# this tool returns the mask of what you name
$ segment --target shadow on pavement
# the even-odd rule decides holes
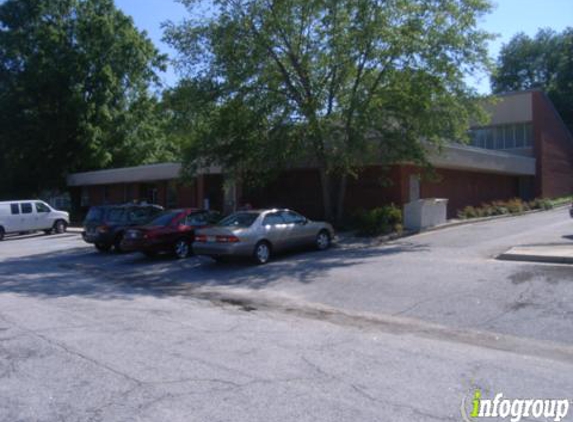
[[[407,242],[397,242],[391,245],[377,248],[343,249],[335,248],[325,252],[312,251],[300,252],[277,256],[272,262],[264,266],[255,266],[246,261],[218,264],[208,258],[194,257],[184,260],[176,260],[168,256],[149,259],[139,254],[103,254],[80,248],[19,258],[7,259],[0,263],[0,293],[10,293],[23,295],[53,297],[80,296],[102,299],[125,298],[143,295],[183,295],[195,287],[208,286],[237,286],[254,289],[261,289],[280,282],[308,284],[334,270],[356,266],[369,259],[427,250],[426,246]]]

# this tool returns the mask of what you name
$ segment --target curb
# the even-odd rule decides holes
[[[363,237],[352,235],[344,236],[343,244],[340,241],[340,233],[337,237],[336,247],[345,248],[378,246],[386,243],[404,238],[431,232],[466,225],[492,221],[500,219],[515,218],[533,214],[553,211],[568,207],[571,205],[569,203],[560,205],[548,210],[532,210],[517,214],[505,214],[496,216],[468,219],[455,221],[415,231],[406,229],[400,234],[395,233],[376,237]],[[351,239],[355,239],[355,241],[349,244],[345,242]],[[352,243],[363,243],[360,245],[353,245]]]
[[[483,222],[487,222],[500,219],[521,217],[524,216],[539,213],[548,212],[570,207],[570,204],[563,204],[548,210],[532,210],[524,212],[517,214],[506,214],[495,216],[476,218],[468,219],[464,220],[460,220],[432,227],[429,227],[418,232],[415,234],[428,232],[447,228],[465,225],[470,224],[475,224]]]
[[[567,264],[573,264],[573,257],[545,255],[524,254],[512,253],[503,253],[496,257],[497,260],[509,261],[532,262],[550,263]]]

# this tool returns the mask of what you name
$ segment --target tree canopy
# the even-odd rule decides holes
[[[130,18],[117,9],[112,0],[6,0],[0,6],[0,176],[0,196],[37,194],[43,188],[61,187],[68,172],[134,164],[168,158],[171,152],[162,142],[161,124],[163,117],[158,102],[150,88],[158,82],[156,73],[165,67],[166,57],[160,54],[144,32],[138,31]]]
[[[210,14],[166,25],[166,38],[178,51],[178,66],[188,79],[175,91],[192,93],[186,108],[196,106],[186,161],[190,168],[208,162],[220,164],[231,174],[241,178],[289,165],[305,163],[319,168],[326,218],[342,217],[346,180],[365,164],[390,164],[405,160],[426,165],[426,145],[464,138],[471,119],[479,115],[474,92],[463,83],[466,74],[482,70],[488,65],[486,45],[490,35],[476,28],[478,19],[490,10],[489,0],[180,0],[195,17],[209,2]]]
[[[521,33],[516,35],[506,44],[502,48],[498,57],[496,69],[491,79],[492,89],[495,93],[538,88],[546,92],[555,105],[562,118],[573,134],[573,28],[568,28],[560,33],[547,29],[540,30],[533,38]]]

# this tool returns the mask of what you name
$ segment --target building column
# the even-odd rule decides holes
[[[196,181],[197,181],[196,185],[196,189],[197,195],[196,193],[197,202],[196,207],[199,208],[204,208],[205,206],[204,202],[205,196],[205,180],[204,175],[198,175]]]

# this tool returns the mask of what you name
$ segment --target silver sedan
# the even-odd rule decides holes
[[[272,210],[252,210],[233,213],[213,227],[197,230],[193,247],[195,254],[209,256],[217,260],[222,258],[235,256],[244,257],[252,257],[256,263],[261,264],[267,263],[273,254],[284,250],[313,245],[321,251],[329,248],[334,237],[334,231],[330,223],[313,221],[293,211],[286,209],[274,209]]]

